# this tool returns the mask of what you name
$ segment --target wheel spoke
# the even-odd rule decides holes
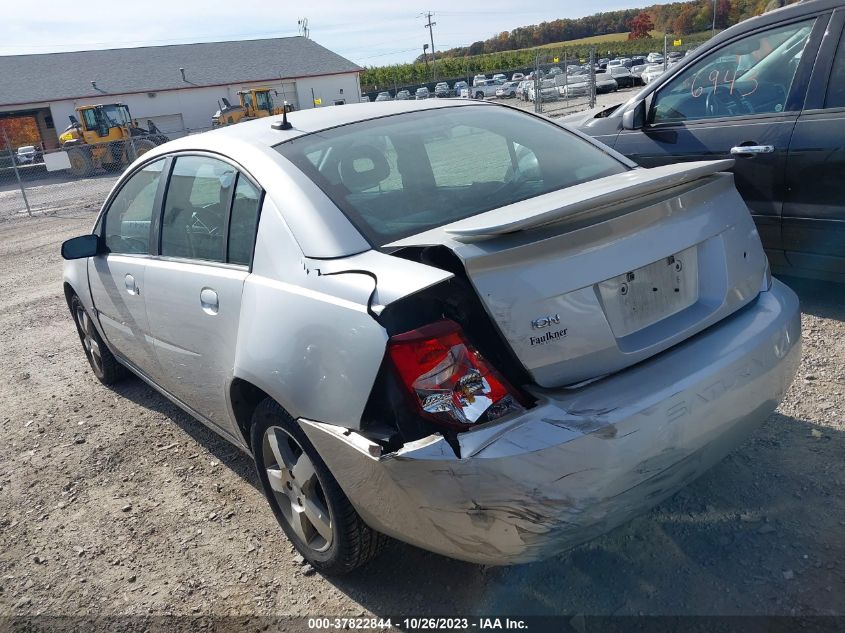
[[[277,432],[272,428],[267,435],[267,440],[274,456],[279,467],[284,468],[291,469],[296,460],[293,455],[285,435]]]
[[[331,542],[332,536],[332,530],[328,512],[319,502],[306,497],[302,499],[303,503],[303,512],[316,531],[325,539],[327,543]]]
[[[310,523],[300,508],[292,507],[291,526],[296,534],[306,546],[309,542],[309,538],[306,533],[306,522]]]
[[[303,452],[299,457],[292,469],[293,476],[298,485],[303,488],[314,478],[316,474],[313,464],[307,454]]]
[[[286,469],[282,468],[267,468],[266,471],[270,486],[275,492],[284,493],[287,491],[286,483],[288,479]]]

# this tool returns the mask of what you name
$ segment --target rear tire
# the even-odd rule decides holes
[[[85,353],[93,372],[100,382],[106,385],[114,384],[124,378],[128,372],[117,360],[99,334],[94,324],[77,295],[73,295],[71,301],[71,311]]]
[[[483,99],[484,99],[484,93],[482,92],[478,92],[475,94],[475,98],[480,100]]]
[[[84,147],[72,147],[67,150],[70,166],[70,171],[73,176],[78,177],[86,177],[91,175],[94,171],[94,163],[89,149]]]
[[[385,536],[368,527],[356,512],[298,423],[275,401],[269,398],[259,404],[252,417],[250,439],[258,476],[266,497],[277,520],[290,541],[303,557],[316,569],[326,574],[337,575],[347,573],[368,562],[377,555],[386,540]]]

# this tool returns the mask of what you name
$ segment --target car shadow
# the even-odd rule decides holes
[[[665,614],[790,614],[798,607],[803,614],[830,613],[830,587],[842,587],[840,562],[845,560],[845,543],[840,537],[845,520],[845,501],[837,492],[837,482],[845,481],[845,433],[806,419],[775,413],[739,448],[703,476],[647,514],[566,553],[541,562],[510,567],[487,567],[446,558],[391,539],[378,558],[347,576],[324,578],[371,613],[384,617],[400,614],[441,615]],[[167,417],[247,483],[259,489],[251,458],[178,408],[138,379],[115,385],[114,392]],[[829,554],[825,561],[818,557],[821,550]]]
[[[137,377],[132,377],[110,386],[108,388],[121,397],[131,401],[139,406],[166,416],[190,437],[208,451],[219,461],[242,479],[260,491],[260,487],[255,472],[254,464],[250,456],[181,409]]]
[[[796,292],[800,299],[802,312],[823,318],[830,318],[838,320],[845,320],[845,283],[840,283],[813,279],[776,275],[776,277]]]

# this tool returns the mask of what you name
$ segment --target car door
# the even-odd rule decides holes
[[[782,262],[781,215],[785,192],[784,175],[789,142],[804,99],[808,78],[829,14],[774,26],[743,34],[683,69],[656,90],[651,99],[646,124],[641,131],[622,130],[614,148],[644,166],[651,167],[679,161],[707,160],[736,158],[734,173],[736,185],[753,215],[768,255],[774,263]]]
[[[787,193],[783,211],[783,238],[786,257],[792,267],[805,274],[825,276],[845,282],[845,196],[842,192],[842,177],[845,172],[845,36],[841,27],[845,21],[845,10],[839,9],[835,14],[822,45],[812,77],[805,107],[795,126],[787,158],[786,181]]]
[[[160,367],[156,383],[222,431],[232,434],[227,391],[232,378],[243,284],[249,274],[262,190],[232,164],[208,155],[177,155],[174,160],[162,208],[160,238],[157,253],[150,261],[146,272],[147,302],[152,338]]]
[[[90,258],[88,265],[89,284],[97,317],[110,348],[148,376],[158,371],[156,355],[149,340],[149,325],[145,302],[145,274],[151,251],[151,237],[153,233],[153,219],[159,206],[163,180],[161,176],[166,159],[159,159],[140,168],[125,180],[109,202],[102,218],[100,228],[107,250],[105,254]]]

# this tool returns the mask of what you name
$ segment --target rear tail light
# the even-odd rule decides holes
[[[388,341],[388,353],[396,369],[402,384],[408,393],[413,406],[424,416],[434,421],[456,429],[465,430],[473,425],[492,420],[511,412],[524,410],[518,394],[496,370],[492,368],[466,338],[460,326],[451,320],[443,320],[393,337]]]

